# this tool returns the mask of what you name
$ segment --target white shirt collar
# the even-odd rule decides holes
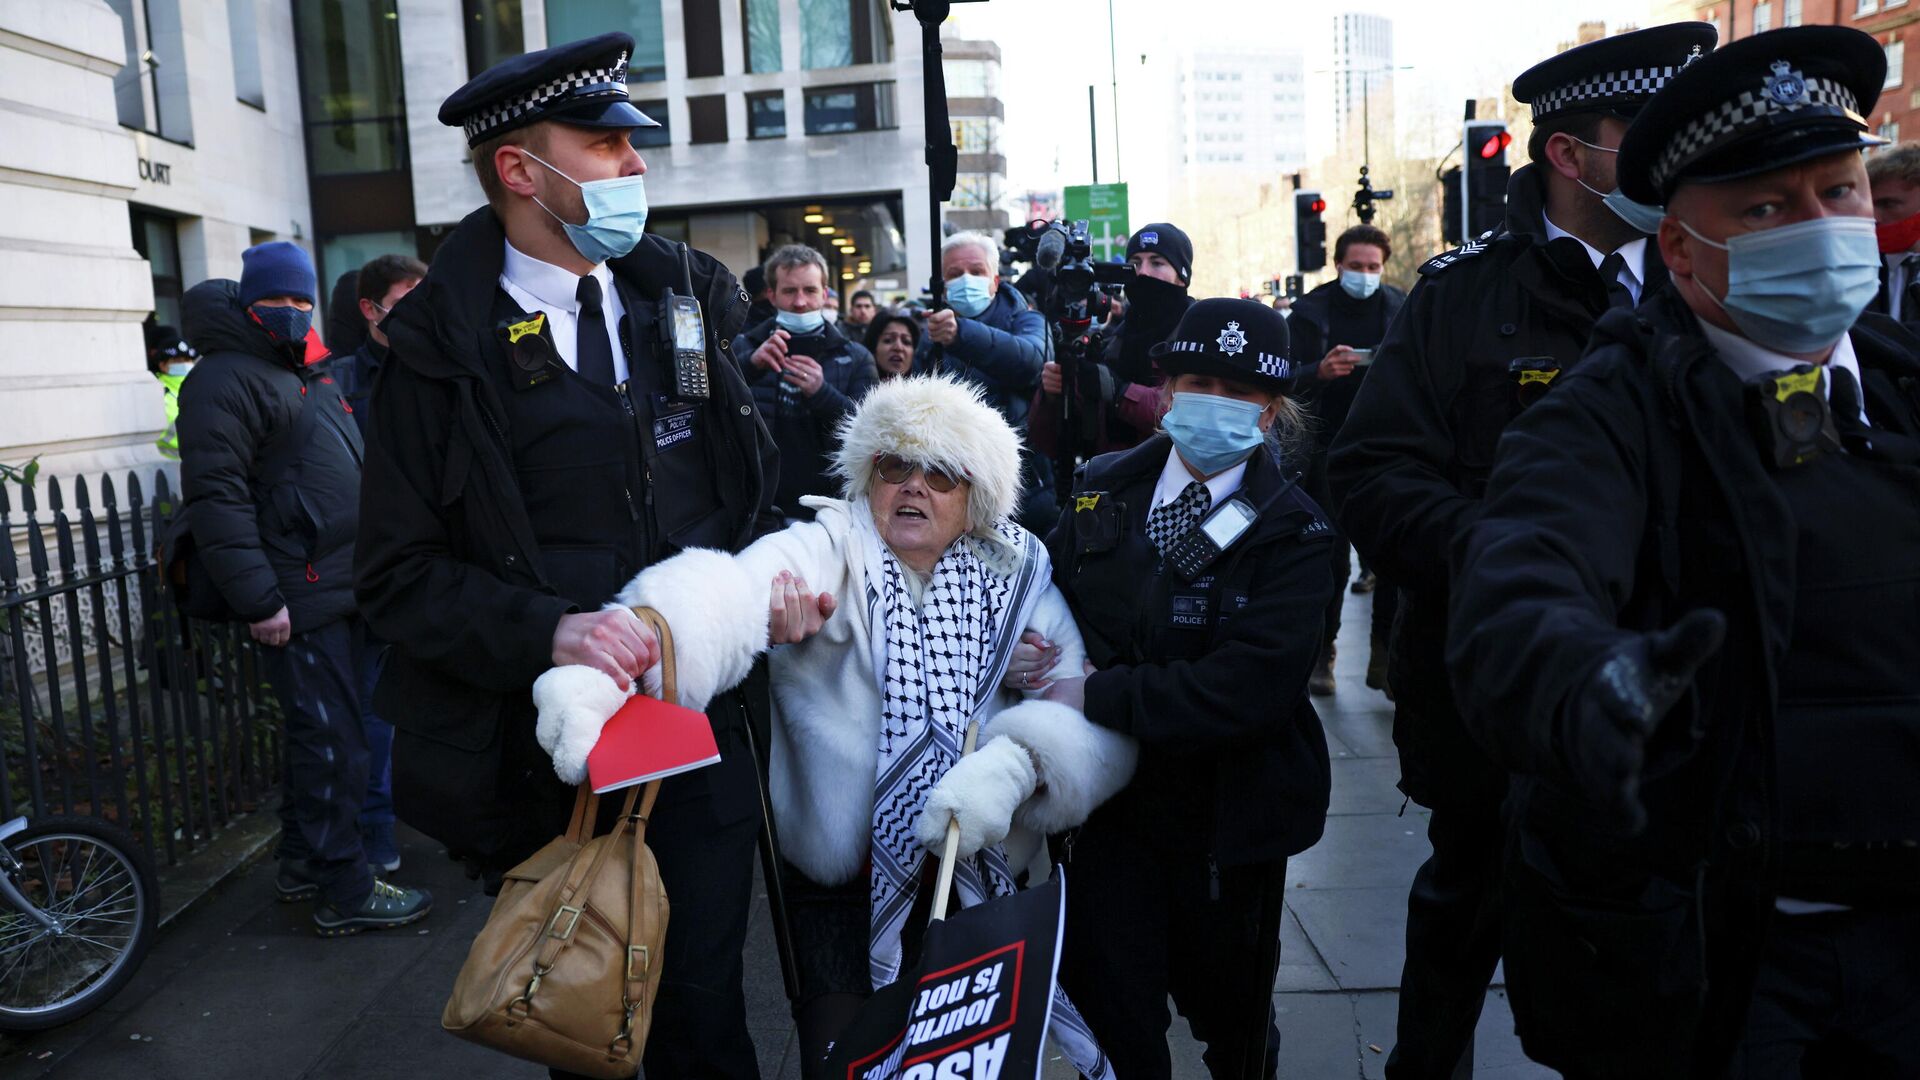
[[[542,307],[561,310],[571,314],[578,313],[577,291],[581,277],[564,268],[525,254],[508,241],[505,245],[505,256],[502,272],[504,278],[537,300]],[[600,284],[604,303],[612,294],[613,286],[610,268],[604,262],[596,265],[590,273]]]
[[[1624,265],[1622,276],[1635,300],[1639,299],[1643,284],[1641,274],[1648,237],[1641,236],[1620,246],[1616,251],[1622,258]],[[1606,258],[1605,254],[1581,238],[1559,227],[1542,213],[1549,240],[1565,237],[1573,239],[1586,251],[1593,266],[1598,269]]]
[[[1149,511],[1177,498],[1195,480],[1176,450],[1171,448],[1155,489]],[[1243,461],[1204,481],[1211,499],[1210,506],[1218,506],[1241,488],[1248,462]]]
[[[1695,315],[1696,319],[1719,358],[1744,382],[1807,362],[1766,348],[1744,337],[1731,333]],[[1853,378],[1857,388],[1862,386],[1859,364],[1849,336],[1842,336],[1835,346],[1826,366],[1847,370]],[[1867,422],[1862,389],[1859,418],[1863,424]],[[1830,393],[1831,382],[1823,380],[1822,387]]]

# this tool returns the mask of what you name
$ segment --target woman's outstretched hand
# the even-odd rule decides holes
[[[1033,630],[1027,630],[1012,652],[1002,683],[1003,689],[1023,693],[1040,693],[1049,687],[1048,675],[1059,661],[1060,647]]]
[[[837,602],[831,593],[811,593],[803,578],[789,571],[782,571],[772,580],[770,596],[769,644],[797,644],[816,634],[836,609]]]

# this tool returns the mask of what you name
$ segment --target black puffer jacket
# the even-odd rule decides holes
[[[777,319],[770,318],[744,331],[734,340],[733,353],[780,451],[780,472],[773,502],[789,518],[812,516],[798,502],[805,495],[838,495],[840,484],[829,475],[829,456],[838,448],[835,429],[879,379],[874,360],[867,348],[846,338],[835,324],[824,324],[817,333],[788,338],[788,354],[809,357],[821,365],[824,382],[812,397],[805,397],[776,371],[755,368],[750,357],[777,329]]]
[[[201,357],[192,379],[182,384],[178,425],[183,496],[197,551],[228,605],[246,622],[264,620],[286,605],[296,634],[318,629],[354,611],[352,580],[362,455],[361,436],[326,365],[306,365],[300,346],[276,347],[238,304],[236,282],[218,279],[197,284],[183,298],[183,330]],[[305,425],[298,422],[310,396],[315,410]]]

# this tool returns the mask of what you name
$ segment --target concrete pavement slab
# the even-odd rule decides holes
[[[1405,797],[1396,786],[1401,774],[1397,758],[1362,758],[1338,759],[1332,760],[1332,785],[1329,815],[1342,815],[1373,813],[1396,814],[1405,802]]]
[[[1304,890],[1291,893],[1288,903],[1339,987],[1346,990],[1396,989],[1404,959],[1405,891],[1404,887]]]
[[[1362,814],[1328,817],[1322,839],[1312,848],[1290,859],[1288,868],[1289,896],[1302,889],[1392,887],[1404,890],[1410,885],[1415,870],[1429,855],[1424,812],[1411,805],[1405,817],[1388,814]]]

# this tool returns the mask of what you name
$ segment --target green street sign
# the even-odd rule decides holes
[[[1093,259],[1106,260],[1124,255],[1126,240],[1129,234],[1127,185],[1123,183],[1070,186],[1064,190],[1064,218],[1070,221],[1085,219],[1089,221],[1089,231]]]

